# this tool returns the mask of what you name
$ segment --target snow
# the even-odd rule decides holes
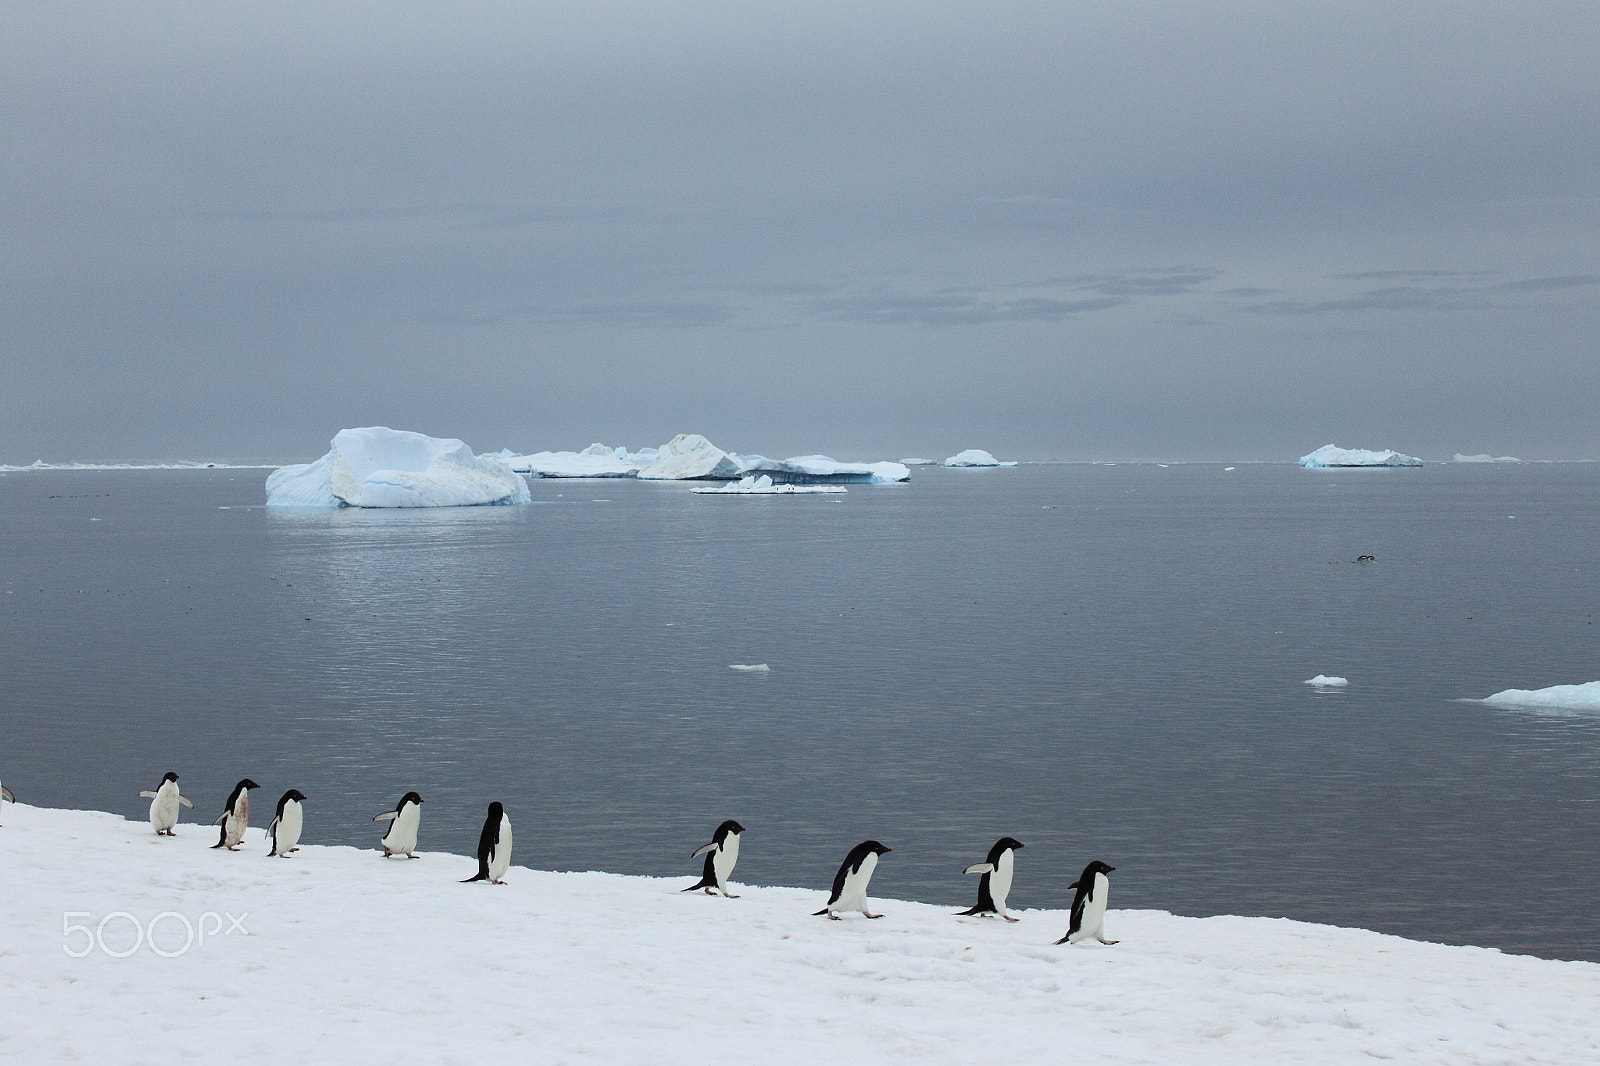
[[[1178,917],[1159,911],[1111,910],[1106,931],[1120,945],[1053,945],[1068,926],[1064,910],[1018,910],[1019,924],[954,916],[955,908],[871,897],[883,920],[817,918],[833,869],[820,870],[811,889],[738,886],[739,900],[679,892],[700,872],[691,859],[673,879],[509,869],[504,886],[456,883],[476,871],[474,858],[432,852],[415,861],[382,860],[374,850],[304,844],[292,858],[268,858],[261,828],[251,829],[239,854],[209,850],[216,831],[185,821],[170,840],[112,814],[8,806],[0,840],[7,906],[0,933],[1,1060],[11,1062],[415,1063],[480,1062],[1047,1063],[1069,1058],[1097,1062],[1329,1064],[1384,1059],[1415,1064],[1600,1062],[1600,966],[1421,943],[1376,933],[1267,918]],[[158,954],[146,943],[118,959],[98,949],[74,958],[100,925],[107,947],[119,953],[134,945],[134,922],[156,926]],[[537,826],[536,806],[509,808],[512,823]],[[208,932],[186,951],[184,921]],[[742,853],[750,864],[763,844],[752,831]],[[1019,861],[1016,897],[1028,892],[1028,864]],[[307,839],[316,834],[315,797],[307,805]],[[965,900],[968,886],[953,874],[951,896]],[[874,885],[892,877],[893,855],[886,857]]]
[[[546,451],[525,455],[505,454],[502,458],[512,470],[543,478],[600,478],[635,477],[648,462],[636,462],[630,458],[625,448],[610,449],[596,443],[581,452],[561,451]]]
[[[1017,465],[1015,461],[1002,462],[989,453],[979,449],[967,449],[943,460],[945,467],[1013,467]]]
[[[1342,687],[1350,684],[1347,678],[1320,674],[1310,679],[1306,680],[1304,684],[1320,687]]]
[[[735,479],[742,475],[742,466],[737,458],[718,448],[703,436],[696,434],[679,434],[660,448],[654,460],[638,472],[638,477],[643,480]]]
[[[842,486],[828,485],[812,485],[774,484],[770,476],[745,476],[736,482],[731,482],[715,487],[694,488],[693,492],[699,494],[729,494],[752,495],[840,493],[849,491]]]
[[[526,481],[498,458],[475,455],[461,440],[434,438],[418,433],[379,427],[343,429],[332,439],[329,452],[314,463],[278,468],[266,481],[268,506],[350,506],[380,508],[431,507],[527,503],[531,498]]]
[[[758,455],[738,456],[743,471],[748,474],[770,474],[777,480],[802,483],[815,482],[887,484],[909,481],[910,471],[904,464],[894,462],[858,463],[840,462],[822,454],[793,457],[783,460],[774,460]]]
[[[1557,685],[1535,690],[1509,689],[1498,692],[1480,701],[1488,705],[1506,707],[1588,709],[1600,710],[1600,681],[1581,684]]]
[[[1523,461],[1518,458],[1509,456],[1494,456],[1484,453],[1469,455],[1458,453],[1454,454],[1454,462],[1459,463],[1519,463]]]
[[[1332,467],[1419,467],[1424,465],[1422,460],[1390,450],[1378,451],[1359,449],[1344,449],[1332,444],[1328,444],[1299,459],[1299,465],[1309,469]]]

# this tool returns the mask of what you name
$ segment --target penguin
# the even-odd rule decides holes
[[[138,793],[140,798],[148,798],[152,800],[149,812],[149,818],[156,835],[175,836],[173,829],[178,819],[179,805],[193,809],[194,805],[189,799],[181,795],[177,782],[180,775],[170,771],[165,774],[156,791],[145,790]]]
[[[735,820],[730,819],[721,823],[714,833],[712,841],[703,845],[692,853],[691,859],[705,854],[704,870],[700,882],[681,891],[687,892],[702,888],[709,895],[716,889],[727,898],[739,898],[728,890],[728,879],[737,862],[743,826]]]
[[[261,787],[252,780],[247,778],[240,780],[231,793],[224,810],[213,823],[221,825],[218,843],[213,848],[226,848],[231,851],[237,850],[248,826],[249,816],[249,805],[248,790]]]
[[[16,799],[10,789],[2,784],[0,784],[0,801],[16,803]]]
[[[1007,912],[1006,903],[1013,877],[1014,851],[1026,846],[1008,835],[1002,838],[991,847],[985,862],[968,866],[963,872],[967,874],[981,873],[976,906],[957,913],[964,916],[997,914],[1009,922],[1019,921]]]
[[[866,840],[855,846],[842,863],[834,879],[828,905],[813,914],[816,916],[824,915],[833,920],[841,920],[835,911],[858,911],[869,919],[882,918],[881,914],[870,913],[867,909],[867,888],[878,861],[878,855],[889,853],[891,849],[874,840]]]
[[[268,827],[267,833],[271,844],[268,857],[286,857],[298,849],[297,843],[303,827],[303,811],[302,804],[307,797],[297,789],[290,789],[279,799],[274,817]]]
[[[503,876],[509,866],[513,840],[511,824],[501,803],[497,801],[489,804],[478,847],[479,872],[461,883],[487,881],[492,884],[504,884]]]
[[[1077,890],[1071,908],[1069,930],[1057,943],[1075,943],[1091,937],[1109,946],[1118,942],[1105,939],[1103,928],[1109,889],[1108,873],[1116,869],[1096,859],[1087,865],[1077,881],[1068,888]]]
[[[393,810],[374,817],[373,821],[388,821],[392,822],[381,842],[385,858],[400,854],[409,859],[419,857],[414,854],[416,846],[422,799],[417,792],[412,791],[405,794]]]

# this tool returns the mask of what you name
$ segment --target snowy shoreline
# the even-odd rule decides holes
[[[474,870],[473,859],[433,852],[416,861],[385,860],[369,849],[307,845],[291,859],[268,859],[261,829],[252,828],[240,853],[209,850],[215,830],[180,822],[177,838],[157,840],[146,823],[104,813],[21,806],[5,807],[0,852],[7,874],[7,920],[0,928],[0,998],[9,1005],[0,1050],[5,1061],[476,1062],[507,1053],[535,1062],[853,1061],[1056,1062],[1069,1055],[1121,1062],[1342,1062],[1366,1056],[1421,1062],[1580,1062],[1600,1057],[1600,964],[1546,960],[1280,919],[1228,917],[1186,918],[1155,911],[1110,911],[1106,930],[1120,945],[1053,945],[1066,927],[1065,911],[1022,910],[1020,924],[954,916],[952,907],[874,898],[885,919],[829,922],[810,915],[826,895],[818,889],[747,887],[733,900],[678,891],[693,882],[694,862],[675,878],[510,869],[507,886],[456,883]],[[206,929],[209,938],[184,950],[186,925]],[[158,933],[132,951],[136,924]]]

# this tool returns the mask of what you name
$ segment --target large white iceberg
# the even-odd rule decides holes
[[[513,471],[543,478],[599,478],[634,477],[657,456],[655,450],[649,450],[649,454],[630,455],[624,446],[613,448],[596,442],[580,452],[560,451],[546,451],[523,455],[515,455],[508,450],[495,456],[503,459]]]
[[[1560,685],[1534,690],[1507,689],[1496,693],[1480,701],[1486,704],[1503,707],[1560,708],[1600,710],[1600,681],[1582,684]]]
[[[343,429],[332,439],[330,452],[314,463],[280,468],[267,477],[268,506],[349,506],[373,508],[433,507],[530,503],[527,482],[496,457],[477,456],[460,440],[434,438],[418,433],[379,427]]]
[[[757,495],[813,493],[842,493],[848,491],[844,486],[820,485],[775,484],[769,475],[749,475],[736,482],[731,481],[715,487],[694,488],[693,492],[701,494],[734,494]]]
[[[1008,461],[1002,462],[989,453],[979,449],[967,449],[944,460],[944,466],[949,467],[1013,467],[1018,464],[1014,461]]]
[[[679,434],[660,448],[654,460],[636,475],[643,480],[690,480],[695,479],[730,480],[742,477],[743,469],[738,458],[718,448],[703,436],[696,434]]]
[[[823,455],[798,456],[783,460],[774,460],[758,455],[739,456],[743,473],[770,475],[774,481],[800,484],[817,483],[858,483],[881,484],[909,481],[910,472],[905,465],[897,462],[857,463],[840,462]]]
[[[1425,465],[1421,459],[1396,452],[1392,450],[1377,451],[1362,449],[1344,449],[1330,443],[1299,459],[1299,465],[1309,469],[1335,467],[1419,467]]]

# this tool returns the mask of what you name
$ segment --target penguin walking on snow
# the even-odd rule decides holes
[[[692,853],[691,858],[706,855],[701,881],[681,891],[687,892],[702,888],[710,896],[714,888],[727,898],[739,898],[728,890],[728,880],[737,862],[743,826],[735,820],[730,819],[721,823],[715,831],[712,841],[701,846]]]
[[[390,826],[381,842],[385,858],[400,854],[409,859],[417,857],[414,853],[416,847],[422,799],[417,792],[411,791],[404,795],[394,809],[374,817],[374,821],[390,821]]]
[[[193,810],[194,804],[187,798],[182,796],[177,782],[180,776],[176,773],[169,771],[163,777],[156,791],[145,790],[138,793],[140,798],[148,798],[152,800],[149,811],[149,818],[156,835],[174,836],[173,828],[178,820],[180,804]]]
[[[511,824],[500,802],[496,801],[489,805],[478,847],[479,872],[461,883],[487,881],[492,884],[504,884],[503,877],[509,866],[513,841]]]
[[[247,778],[239,781],[230,795],[224,810],[213,823],[221,825],[218,843],[213,848],[225,848],[231,851],[237,850],[248,826],[250,809],[248,791],[261,786]]]
[[[1019,921],[1007,912],[1006,903],[1013,878],[1014,851],[1026,846],[1008,835],[996,842],[989,851],[986,861],[969,866],[963,872],[967,874],[981,873],[977,905],[958,913],[965,916],[980,915],[998,915],[1008,922]]]
[[[286,857],[298,849],[297,843],[303,829],[303,811],[302,804],[307,797],[297,789],[289,789],[278,802],[274,816],[267,831],[271,846],[268,857]]]
[[[1076,890],[1070,913],[1069,931],[1057,943],[1075,943],[1092,937],[1103,944],[1111,945],[1118,942],[1105,939],[1103,928],[1109,890],[1109,881],[1106,875],[1116,869],[1096,859],[1086,866],[1078,881],[1068,887]]]
[[[867,888],[877,864],[879,855],[889,853],[891,849],[874,840],[866,840],[852,848],[841,865],[834,879],[828,905],[813,914],[816,916],[825,915],[832,920],[841,920],[836,911],[856,911],[869,919],[882,918],[882,914],[873,914],[867,908]]]

